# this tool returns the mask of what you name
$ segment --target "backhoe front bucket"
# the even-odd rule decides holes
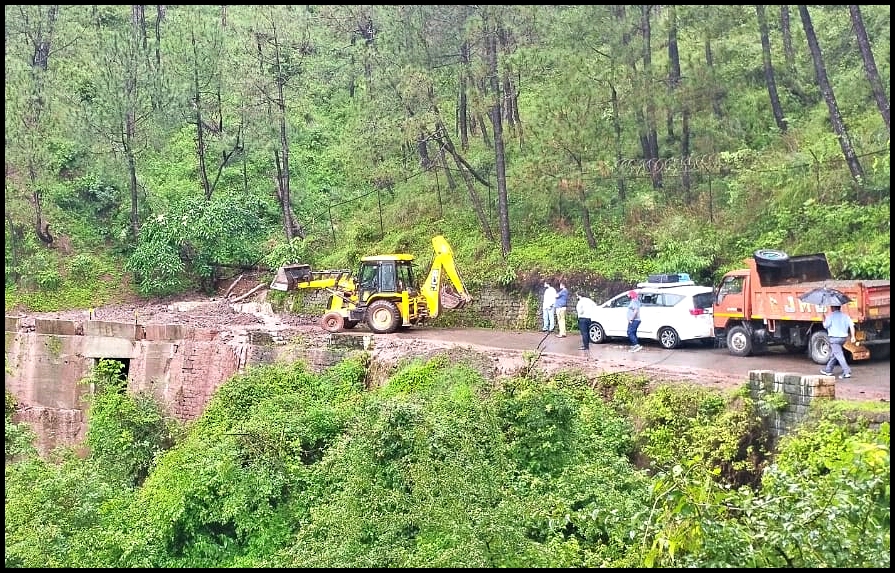
[[[269,287],[274,290],[285,291],[294,290],[296,282],[306,282],[310,280],[312,275],[310,265],[306,264],[293,264],[291,265],[285,265],[278,268],[277,273]]]

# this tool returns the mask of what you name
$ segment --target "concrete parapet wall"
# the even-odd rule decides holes
[[[156,341],[165,340],[163,341],[192,339],[194,336],[194,329],[188,326],[173,324],[153,324],[144,326],[144,340]]]
[[[81,324],[68,320],[40,319],[35,319],[35,332],[42,334],[48,334],[73,336],[83,332]]]
[[[20,319],[16,317],[5,316],[5,332],[13,332],[17,331]]]
[[[143,327],[135,323],[129,323],[105,321],[87,320],[84,325],[84,334],[88,336],[97,336],[123,338],[134,340],[138,340],[143,338]]]
[[[105,358],[110,359],[130,359],[134,357],[136,345],[137,341],[127,338],[122,338],[110,336],[84,336],[83,353],[84,357],[99,359]]]

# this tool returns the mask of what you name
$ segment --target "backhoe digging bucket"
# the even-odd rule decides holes
[[[449,285],[445,284],[442,287],[439,293],[439,300],[442,308],[451,310],[461,308],[465,306],[467,300],[462,297]]]

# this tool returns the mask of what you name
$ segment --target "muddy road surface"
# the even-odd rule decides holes
[[[698,345],[686,345],[673,350],[667,350],[649,341],[644,341],[642,351],[635,353],[629,353],[627,343],[613,341],[602,345],[591,344],[588,352],[578,350],[581,340],[579,332],[571,332],[564,338],[539,332],[480,329],[444,329],[421,327],[406,330],[393,335],[402,338],[430,339],[504,351],[508,350],[538,352],[553,359],[568,357],[570,364],[577,364],[582,358],[593,368],[614,372],[622,371],[660,373],[684,379],[705,378],[720,386],[729,387],[745,383],[751,370],[766,370],[807,375],[819,375],[821,367],[804,355],[787,353],[783,348],[771,348],[766,355],[747,357],[732,356],[724,348],[708,348]],[[851,362],[852,379],[836,379],[836,397],[840,399],[881,401],[888,402],[890,398],[890,360],[871,360]]]

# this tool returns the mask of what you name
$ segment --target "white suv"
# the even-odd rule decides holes
[[[637,332],[638,338],[656,340],[665,349],[676,349],[685,341],[698,340],[708,347],[714,343],[713,317],[712,313],[713,287],[698,286],[690,280],[683,283],[639,283],[636,289],[641,303],[641,323]],[[611,338],[627,338],[627,306],[630,299],[627,290],[597,307],[591,318],[589,337],[593,343],[605,343]]]

